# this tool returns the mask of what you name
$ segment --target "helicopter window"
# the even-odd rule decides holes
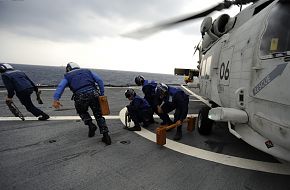
[[[209,56],[207,59],[206,65],[206,69],[205,73],[207,80],[209,78],[210,74],[211,62],[212,56]]]
[[[206,59],[202,62],[201,73],[201,77],[204,78],[206,69]]]
[[[210,74],[211,62],[212,56],[207,57],[209,58],[203,60],[201,67],[201,78],[205,79],[209,79]]]
[[[261,56],[268,58],[272,58],[290,55],[290,26],[288,23],[288,21],[290,17],[290,3],[283,3],[279,2],[271,11],[268,20],[268,24],[265,32],[263,35],[261,42],[260,48],[260,52]]]

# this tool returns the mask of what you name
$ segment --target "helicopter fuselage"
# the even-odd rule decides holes
[[[248,7],[237,15],[233,28],[224,34],[206,48],[200,61],[200,74],[199,78],[201,95],[208,98],[213,104],[213,108],[218,107],[226,109],[231,108],[247,115],[247,121],[242,120],[228,119],[223,120],[215,119],[218,121],[228,121],[230,131],[238,137],[244,140],[253,146],[276,157],[290,161],[290,91],[288,83],[290,80],[290,27],[285,23],[289,17],[290,7],[289,3],[282,3],[277,0],[275,1],[269,1]],[[232,114],[226,111],[222,113]],[[231,122],[235,127],[230,126]]]

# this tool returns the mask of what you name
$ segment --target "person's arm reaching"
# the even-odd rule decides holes
[[[53,107],[58,108],[61,106],[62,106],[60,102],[59,101],[59,100],[61,97],[65,88],[67,87],[68,83],[67,79],[64,78],[59,84],[54,94],[54,96]]]
[[[94,79],[98,85],[100,90],[100,95],[103,96],[104,94],[104,87],[103,80],[96,74],[92,72],[91,72]]]

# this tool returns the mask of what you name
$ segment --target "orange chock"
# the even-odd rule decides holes
[[[187,129],[190,133],[191,132],[195,129],[195,125],[196,117],[188,117],[187,120]]]

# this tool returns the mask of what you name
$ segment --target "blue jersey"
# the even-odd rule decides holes
[[[100,90],[100,95],[104,95],[104,85],[102,79],[96,74],[87,69],[75,69],[71,71],[67,73],[66,73],[64,78],[59,84],[54,95],[54,100],[59,100],[64,90],[68,85],[69,87],[73,93],[76,93],[91,88],[96,88],[96,82]]]
[[[174,118],[175,122],[178,120],[184,120],[186,117],[188,112],[188,108],[189,98],[187,94],[182,90],[181,89],[169,86],[168,87],[168,95],[163,99],[164,103],[163,106],[169,110],[171,110],[175,109]]]
[[[143,85],[142,90],[144,94],[144,98],[148,101],[151,106],[154,107],[155,104],[157,104],[155,98],[156,100],[155,93],[156,95],[155,90],[157,86],[157,83],[154,81],[144,80],[144,81]]]
[[[5,86],[8,92],[8,98],[12,98],[14,95],[14,91],[17,93],[30,88],[36,88],[35,84],[30,80],[24,72],[17,70],[9,70],[2,74],[2,79]]]
[[[139,97],[141,96],[136,95],[133,99],[130,104],[131,109],[134,110],[144,110],[150,108],[150,107],[149,103],[146,100],[146,99]]]

